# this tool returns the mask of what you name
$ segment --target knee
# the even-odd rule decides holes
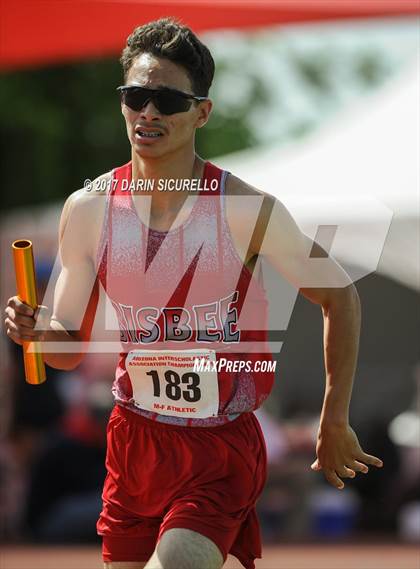
[[[192,530],[175,528],[164,532],[151,559],[146,566],[146,569],[220,569],[223,565],[223,557],[221,552],[214,542],[208,538]]]

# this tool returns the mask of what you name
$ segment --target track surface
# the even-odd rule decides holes
[[[263,559],[257,560],[256,569],[420,569],[420,548],[415,546],[393,545],[298,545],[266,546],[263,550]],[[96,547],[30,547],[2,546],[0,552],[0,569],[102,569],[100,549]],[[243,569],[240,563],[230,555],[223,569]]]

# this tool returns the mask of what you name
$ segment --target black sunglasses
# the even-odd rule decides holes
[[[196,96],[173,89],[166,88],[160,89],[150,89],[135,85],[121,86],[117,88],[121,95],[122,102],[131,109],[135,111],[139,111],[150,101],[152,101],[157,110],[162,114],[167,115],[183,112],[187,112],[190,108],[193,101],[202,101],[207,100],[207,97]]]

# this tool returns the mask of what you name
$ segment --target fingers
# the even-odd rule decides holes
[[[35,322],[34,318],[27,316],[22,313],[18,313],[17,311],[10,307],[6,307],[5,311],[6,317],[9,321],[13,322],[19,327],[31,329],[34,327]]]
[[[344,489],[344,484],[341,478],[355,478],[357,472],[366,474],[369,470],[368,466],[359,461],[355,460],[349,461],[348,466],[343,466],[335,468],[323,468],[317,458],[311,465],[311,470],[318,471],[322,470],[327,481],[333,486],[339,489]],[[376,457],[368,455],[373,464],[378,465],[382,465],[382,461]],[[375,459],[374,463],[372,459]]]
[[[367,465],[360,462],[356,460],[353,460],[349,465],[355,472],[359,472],[364,474],[368,473],[369,469]]]
[[[338,472],[333,469],[323,469],[324,474],[325,478],[331,485],[340,490],[344,488],[344,484],[341,478],[353,478],[357,475],[354,471],[346,467],[342,467]],[[322,469],[320,466],[319,469]]]
[[[6,333],[11,339],[20,344],[24,341],[28,341],[31,342],[41,340],[43,339],[43,334],[35,331],[33,329],[17,326],[16,323],[8,318],[5,318]]]
[[[354,478],[357,472],[368,473],[369,469],[367,465],[355,460],[349,462],[350,469],[346,465],[336,469],[322,467],[318,459],[311,465],[311,470],[318,471],[322,470],[327,481],[334,487],[340,490],[344,488],[344,484],[341,478]],[[370,464],[380,467],[384,466],[383,465],[382,461],[378,458],[364,453],[365,456],[369,457]],[[369,461],[365,459],[367,463]]]
[[[337,474],[335,470],[331,468],[323,468],[320,463],[318,458],[312,463],[311,468],[312,470],[317,471],[323,470],[324,475],[326,479],[330,484],[336,488],[340,489],[344,488],[344,484]],[[348,470],[351,472],[349,469],[345,469]]]
[[[338,477],[335,471],[331,470],[324,470],[324,475],[327,481],[333,486],[340,490],[344,488],[344,484],[342,480]]]
[[[23,341],[42,341],[44,338],[44,334],[42,330],[36,330],[34,329],[36,322],[34,315],[34,311],[30,306],[20,301],[16,296],[9,299],[6,309],[5,307],[5,322],[6,333],[12,340],[21,345]]]
[[[9,338],[19,345],[22,345],[23,341],[21,340],[19,335],[11,328],[13,327],[7,327],[6,325],[6,333]]]
[[[315,471],[323,470],[322,469],[322,468],[317,458],[311,466],[311,469]]]
[[[34,310],[27,304],[23,302],[16,296],[12,297],[8,300],[7,306],[13,309],[16,313],[28,316],[33,316],[34,314]]]
[[[342,478],[354,478],[356,475],[355,471],[345,466],[344,466],[339,469],[337,469],[337,474]]]
[[[363,452],[361,456],[357,458],[367,464],[378,467],[379,468],[383,466],[383,464],[382,460],[377,457],[368,454]]]
[[[5,320],[6,330],[11,329],[15,334],[19,334],[24,339],[28,339],[23,336],[27,336],[29,340],[32,340],[34,336],[40,334],[34,330],[35,320],[27,316],[23,316],[8,306],[5,310],[6,317]]]

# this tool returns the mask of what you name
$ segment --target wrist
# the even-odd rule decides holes
[[[349,423],[349,413],[348,409],[332,408],[323,408],[320,419],[320,426],[327,428],[346,427]]]
[[[322,432],[333,432],[345,430],[349,427],[349,421],[347,420],[333,421],[329,420],[321,419],[319,426],[319,430]]]
[[[349,413],[351,390],[330,386],[326,391],[321,412],[320,423],[333,426],[335,425],[340,426],[347,425],[349,422]]]
[[[349,417],[345,416],[336,417],[322,415],[319,424],[319,430],[322,432],[330,432],[346,430],[350,426]]]

